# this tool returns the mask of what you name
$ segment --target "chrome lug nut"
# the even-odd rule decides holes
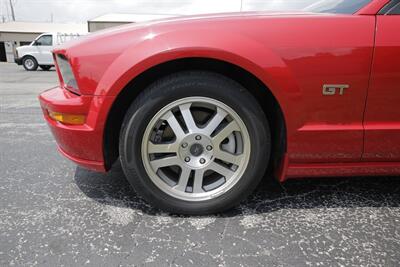
[[[214,148],[210,145],[207,145],[206,148],[209,152],[210,151]]]
[[[185,157],[184,161],[185,159],[185,162],[189,162],[190,161],[190,157]]]
[[[203,158],[201,158],[200,161],[201,164],[203,164],[207,161]]]
[[[194,138],[197,140],[201,140],[201,136],[199,135],[198,135]]]
[[[182,145],[182,148],[185,148],[189,145],[186,143],[182,143],[181,147]]]

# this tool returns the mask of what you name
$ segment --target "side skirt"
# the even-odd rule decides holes
[[[283,182],[289,179],[295,179],[317,177],[329,177],[352,176],[395,176],[400,175],[400,162],[368,162],[346,163],[305,163],[297,164],[288,162],[288,158],[286,155],[279,172],[276,175],[280,182]]]

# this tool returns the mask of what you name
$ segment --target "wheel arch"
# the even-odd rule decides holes
[[[120,92],[117,96],[107,116],[104,133],[103,147],[105,164],[106,169],[110,169],[113,163],[117,160],[119,155],[118,146],[121,127],[124,116],[130,105],[141,92],[155,80],[174,73],[186,70],[197,70],[214,72],[225,76],[237,82],[250,91],[259,103],[267,117],[272,131],[272,147],[269,173],[273,172],[276,168],[280,166],[281,159],[286,151],[286,124],[282,107],[267,85],[264,83],[252,73],[245,69],[229,62],[213,58],[201,57],[188,57],[167,61],[149,68],[131,80]]]
[[[22,56],[22,60],[23,60],[28,57],[31,57],[37,61],[35,62],[38,62],[36,58],[34,58],[36,57],[31,54],[26,54]]]

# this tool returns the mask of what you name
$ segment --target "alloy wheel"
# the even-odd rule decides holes
[[[250,153],[250,138],[246,127],[239,115],[227,105],[217,100],[205,97],[188,97],[173,102],[164,107],[152,118],[145,131],[141,144],[142,159],[146,172],[154,184],[164,192],[176,198],[188,201],[202,201],[214,198],[221,195],[229,190],[241,179],[249,161]]]

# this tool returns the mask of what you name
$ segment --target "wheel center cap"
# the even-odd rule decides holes
[[[198,143],[193,144],[190,148],[190,152],[193,156],[197,157],[199,156],[203,153],[204,149],[202,145]]]
[[[197,133],[193,133],[184,137],[180,142],[178,154],[183,163],[193,169],[200,169],[205,167],[212,162],[213,156],[213,145],[212,140],[208,136]]]

